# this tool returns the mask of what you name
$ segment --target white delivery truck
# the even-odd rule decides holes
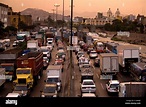
[[[30,40],[28,41],[27,42],[27,49],[31,51],[31,52],[36,51],[40,50],[39,49],[38,40]]]
[[[121,45],[117,46],[117,53],[119,57],[119,68],[121,72],[125,72],[128,73],[129,71],[130,64],[136,62],[140,62],[139,48],[131,45]]]
[[[118,56],[117,54],[113,53],[101,53],[99,56],[100,62],[100,66],[101,76],[104,75],[109,75],[111,78],[114,74],[115,76],[119,71]]]
[[[146,82],[121,82],[119,85],[119,97],[146,97]]]
[[[6,81],[5,74],[5,68],[0,68],[0,87],[3,88]]]
[[[54,83],[52,84],[56,83],[57,84],[57,88],[59,92],[61,89],[62,85],[61,81],[62,83],[62,69],[61,65],[49,65],[46,70],[47,74],[47,78],[46,83],[50,84]]]

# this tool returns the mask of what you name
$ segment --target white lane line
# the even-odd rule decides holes
[[[101,86],[104,91],[104,88],[101,82],[100,84]]]
[[[96,74],[97,78],[99,78],[99,76],[100,75]]]

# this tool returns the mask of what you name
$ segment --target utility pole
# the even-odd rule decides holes
[[[62,40],[63,42],[63,35],[64,23],[64,0],[63,1],[63,8],[62,19],[62,23],[63,21],[62,26],[62,33],[61,31],[62,35],[61,33]]]
[[[55,26],[54,23],[55,25],[54,21],[55,23],[54,18],[54,13],[55,9],[52,9],[53,13],[53,27]]]
[[[74,66],[73,68],[72,58],[73,60],[72,55],[72,49],[70,49],[70,96],[73,97],[74,85],[73,80],[74,82],[73,78],[74,80],[73,71]],[[72,42],[73,30],[73,0],[71,0],[71,35],[70,46],[72,47],[73,46]]]
[[[53,22],[54,20],[54,13],[55,9],[52,9],[53,13]]]
[[[20,16],[20,12],[18,12],[18,31],[20,31],[20,20],[21,22]]]
[[[54,5],[56,8],[56,29],[57,27],[57,20],[58,8],[60,5],[58,4],[54,4]]]

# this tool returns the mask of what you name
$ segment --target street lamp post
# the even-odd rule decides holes
[[[58,4],[54,4],[54,5],[56,8],[56,29],[57,27],[57,20],[58,8],[60,5]]]
[[[73,78],[74,80],[73,69],[73,65],[72,58],[73,60],[72,55],[72,50],[70,50],[70,96],[73,96],[74,87]],[[73,46],[72,42],[73,30],[73,0],[71,0],[71,33],[70,46],[72,47]]]
[[[53,13],[53,22],[54,20],[54,13],[55,9],[52,9]]]
[[[63,8],[62,19],[62,23],[63,21],[62,26],[62,33],[61,31],[62,35],[61,33],[62,39],[63,42],[63,34],[64,22],[64,0],[63,1]]]

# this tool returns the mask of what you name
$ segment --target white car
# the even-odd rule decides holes
[[[109,80],[107,84],[106,85],[106,89],[108,93],[118,93],[119,91],[119,86],[120,82],[117,80]]]
[[[21,94],[12,92],[10,93],[9,93],[5,96],[8,97],[20,97],[20,95]]]
[[[91,58],[97,58],[98,56],[97,52],[95,51],[90,51],[89,56]]]
[[[90,93],[88,92],[92,93],[96,93],[96,87],[95,82],[91,79],[84,79],[82,83],[81,84],[81,92],[84,93]]]

